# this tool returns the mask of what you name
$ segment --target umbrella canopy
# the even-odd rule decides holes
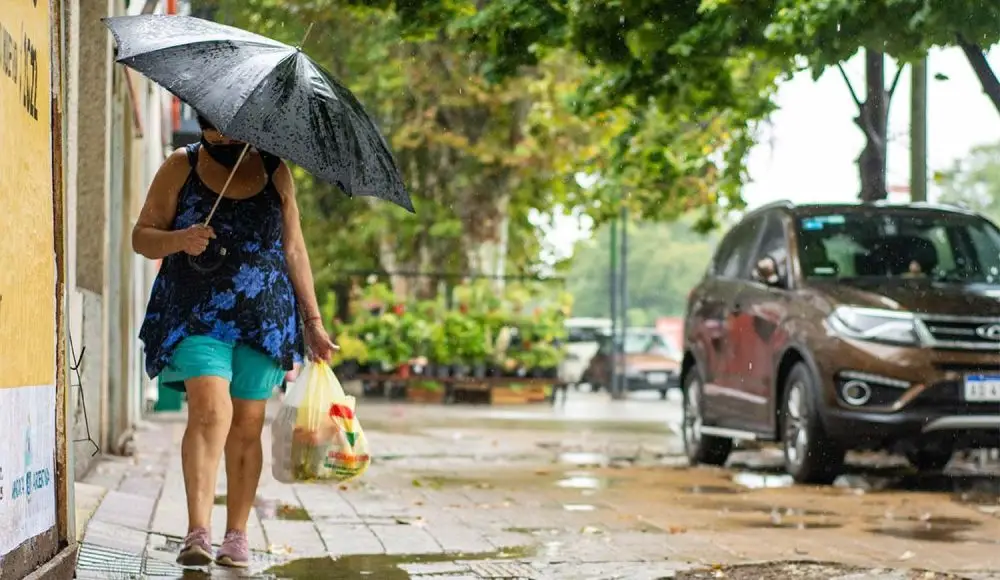
[[[247,31],[189,16],[139,15],[103,19],[117,42],[116,60],[153,80],[195,109],[218,128],[221,133],[298,164],[317,177],[340,187],[347,195],[370,196],[389,200],[412,212],[413,206],[387,143],[375,123],[354,95],[341,83],[299,49]]]

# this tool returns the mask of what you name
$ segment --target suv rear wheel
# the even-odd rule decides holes
[[[812,395],[816,390],[815,379],[805,364],[799,362],[790,371],[786,383],[781,417],[783,454],[786,471],[799,483],[824,484],[831,484],[842,470],[846,452],[827,437]]]
[[[703,434],[701,430],[703,424],[702,407],[702,382],[698,368],[692,368],[685,380],[683,391],[683,411],[682,434],[686,455],[692,465],[702,464],[720,466],[725,464],[732,450],[732,440]]]

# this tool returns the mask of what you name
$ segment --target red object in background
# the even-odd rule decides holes
[[[398,304],[394,306],[393,310],[396,315],[403,315],[405,312],[405,306],[402,304]]]
[[[684,339],[683,341],[684,323],[683,318],[677,317],[662,317],[657,319],[655,326],[656,330],[672,342],[675,347],[679,350],[683,349]]]
[[[463,314],[467,314],[469,310],[469,309],[468,305],[463,303],[459,305],[459,311]]]

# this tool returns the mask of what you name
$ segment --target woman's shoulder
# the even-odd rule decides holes
[[[159,171],[169,177],[186,178],[191,169],[190,150],[186,147],[181,147],[174,150],[163,162]]]

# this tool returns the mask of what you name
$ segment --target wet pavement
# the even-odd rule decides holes
[[[772,578],[941,578],[1000,579],[1000,543],[1000,475],[970,464],[954,463],[946,474],[915,475],[900,460],[874,455],[852,456],[849,471],[830,487],[796,486],[778,470],[779,456],[773,449],[737,451],[728,469],[686,468],[674,429],[679,413],[676,402],[643,397],[614,403],[599,395],[571,393],[566,406],[513,408],[416,406],[362,401],[359,411],[375,453],[372,468],[361,481],[343,485],[280,485],[265,472],[249,532],[254,558],[252,570],[240,575],[219,569],[183,571],[171,563],[185,529],[183,489],[179,463],[180,417],[160,417],[140,431],[137,457],[103,461],[77,492],[103,499],[85,526],[78,578],[385,578],[535,578],[539,579]],[[218,528],[224,523],[224,496],[218,496],[213,520]]]

